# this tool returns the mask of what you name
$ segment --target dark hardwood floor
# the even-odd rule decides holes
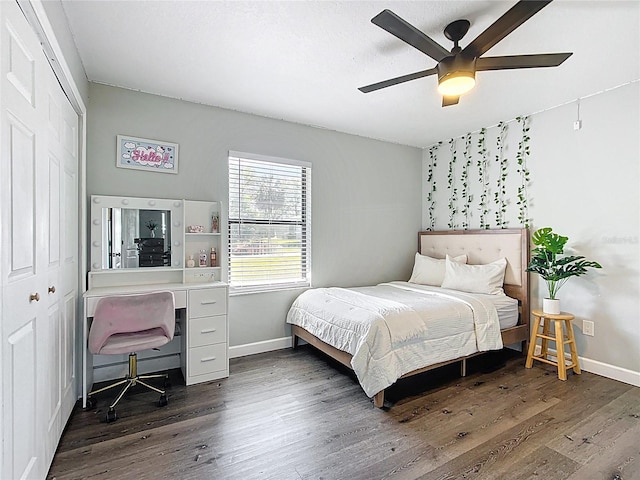
[[[567,382],[558,381],[554,367],[537,364],[525,370],[523,357],[474,358],[464,379],[454,365],[403,380],[387,391],[391,407],[384,410],[374,408],[359,386],[351,372],[307,346],[231,360],[230,378],[189,387],[182,386],[180,372],[172,372],[174,385],[169,392],[169,406],[156,408],[157,395],[136,390],[118,404],[118,421],[104,424],[105,405],[114,393],[98,398],[98,410],[86,412],[76,407],[64,434],[47,478],[52,479],[276,479],[280,480],[321,479],[575,479],[640,479],[640,388],[584,372],[581,376],[570,373]],[[507,364],[491,372],[494,362]]]

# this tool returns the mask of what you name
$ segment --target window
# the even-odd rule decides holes
[[[229,152],[229,283],[234,293],[261,291],[310,285],[310,209],[311,165],[303,162],[235,152]]]

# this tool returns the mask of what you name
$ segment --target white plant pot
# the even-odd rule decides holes
[[[543,301],[543,312],[549,314],[560,314],[561,310],[560,309],[560,303],[559,299],[554,299],[544,298]]]

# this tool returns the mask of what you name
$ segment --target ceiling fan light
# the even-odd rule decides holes
[[[468,92],[476,85],[474,72],[460,71],[462,72],[454,72],[445,76],[439,80],[438,91],[442,96],[459,96]]]

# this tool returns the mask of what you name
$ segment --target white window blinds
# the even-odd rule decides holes
[[[311,166],[306,163],[245,153],[229,152],[229,282],[233,292],[250,291],[260,291],[310,285],[310,210]]]

